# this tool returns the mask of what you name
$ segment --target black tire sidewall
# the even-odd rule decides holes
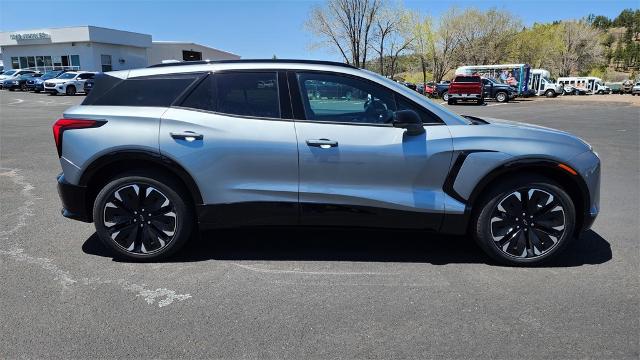
[[[472,218],[472,231],[475,239],[479,246],[493,259],[504,265],[517,266],[533,266],[542,264],[548,261],[560,253],[570,242],[574,236],[574,232],[576,224],[576,214],[574,205],[570,197],[560,186],[550,179],[537,176],[519,177],[500,183],[484,197],[484,201],[480,202],[480,206]],[[547,253],[541,256],[534,258],[517,258],[506,255],[496,246],[491,235],[490,220],[497,203],[510,193],[518,189],[527,187],[530,188],[538,188],[547,191],[559,199],[565,211],[565,232],[557,245]]]
[[[70,96],[71,96],[75,95],[76,91],[76,90],[75,86],[71,85],[69,86],[67,86],[66,90],[65,88],[65,93]],[[70,89],[73,89],[73,92],[70,91]]]
[[[496,100],[499,102],[506,102],[508,98],[508,95],[506,93],[502,92],[498,92],[496,95]],[[502,100],[500,100],[500,96],[502,95],[503,96]]]
[[[169,177],[154,174],[150,176],[132,173],[133,174],[124,174],[113,179],[104,186],[98,194],[94,202],[93,213],[94,224],[99,238],[114,254],[117,258],[135,261],[155,261],[167,258],[176,252],[186,243],[195,227],[195,219],[193,213],[193,207],[187,199],[187,194],[178,183]],[[142,183],[150,185],[161,191],[169,200],[174,206],[176,214],[176,229],[173,240],[160,251],[149,255],[137,254],[128,252],[112,240],[107,229],[104,224],[103,213],[104,206],[111,195],[114,191],[127,185],[136,184]]]

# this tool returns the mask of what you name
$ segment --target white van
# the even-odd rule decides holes
[[[611,89],[607,86],[605,86],[601,79],[596,77],[590,77],[562,77],[558,78],[558,83],[564,86],[569,85],[575,89],[576,93],[595,94],[607,94],[611,93]]]
[[[563,85],[556,83],[550,76],[550,71],[543,69],[532,69],[530,74],[529,81],[529,88],[535,95],[539,96],[544,95],[547,97],[555,97],[559,95],[563,94]]]

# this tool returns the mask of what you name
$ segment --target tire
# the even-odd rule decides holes
[[[7,89],[12,92],[15,91],[15,90],[16,89],[12,88]]]
[[[40,93],[40,90],[34,90],[35,93]]]
[[[448,101],[449,99],[449,95],[448,91],[444,91],[442,94],[442,98],[444,101]]]
[[[71,85],[68,85],[66,89],[66,95],[71,96],[72,96],[76,94],[76,90],[75,86]]]
[[[507,102],[509,98],[507,93],[500,91],[501,92],[497,92],[495,96],[496,101],[502,103]]]
[[[133,172],[120,175],[113,179],[100,190],[94,203],[93,216],[97,234],[106,247],[110,249],[117,258],[136,261],[156,261],[169,257],[179,250],[188,240],[195,226],[194,210],[187,192],[179,182],[163,173],[147,172]],[[154,215],[149,215],[149,208],[153,211]],[[142,193],[147,195],[139,198]]]
[[[448,105],[456,105],[457,103],[458,102],[454,99],[449,98],[447,101]]]
[[[554,91],[550,89],[545,92],[545,96],[548,98],[552,98],[556,96],[556,95],[555,91]]]
[[[551,180],[537,175],[516,176],[498,184],[484,196],[472,218],[471,230],[477,243],[491,258],[500,263],[512,266],[522,266],[539,265],[558,255],[572,239],[576,222],[575,207],[570,197],[561,187]],[[529,205],[523,205],[518,196],[522,199],[526,197]]]

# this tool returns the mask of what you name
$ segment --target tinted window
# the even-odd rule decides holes
[[[181,105],[187,107],[235,115],[258,117],[280,118],[280,113],[277,78],[275,72],[226,72],[212,75],[200,83]]]
[[[396,108],[393,92],[366,80],[336,74],[314,73],[298,73],[298,80],[307,120],[328,121],[354,123],[368,123],[373,124],[390,123],[392,119],[392,113]]]
[[[276,118],[280,117],[280,113],[277,80],[275,72],[258,72],[254,73],[242,72],[235,73],[232,72],[228,73],[214,74],[216,84],[217,106],[216,111],[229,114],[260,117],[271,117]]]
[[[455,78],[455,82],[466,83],[476,83],[480,82],[480,78],[471,76],[459,76]]]
[[[201,82],[186,98],[180,106],[191,108],[204,110],[211,111],[216,111],[215,82],[213,76],[209,76]]]
[[[108,91],[98,98],[93,101],[93,105],[132,106],[170,106],[183,91],[196,80],[199,74],[179,74],[177,75],[168,75],[127,79],[119,82]]]

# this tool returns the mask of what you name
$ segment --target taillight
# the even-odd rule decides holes
[[[53,126],[53,133],[56,146],[59,157],[61,157],[62,151],[62,139],[64,131],[72,129],[79,129],[100,127],[106,123],[106,121],[100,120],[73,119],[64,119],[64,118],[56,121]]]

